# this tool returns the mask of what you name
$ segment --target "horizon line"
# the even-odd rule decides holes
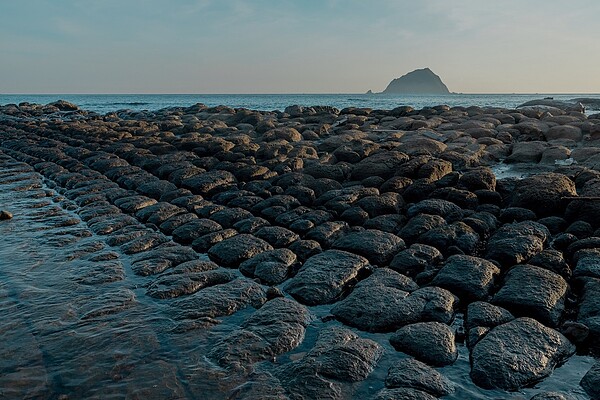
[[[411,94],[372,92],[374,93],[358,92],[290,92],[263,93],[259,92],[251,93],[193,93],[189,92],[179,93],[158,93],[144,92],[140,93],[130,92],[115,92],[111,93],[107,92],[97,93],[89,92],[51,93],[0,93],[0,96],[78,96],[93,95],[97,96],[132,95],[174,96],[178,95],[201,96],[218,96],[241,95],[255,96],[262,95],[355,95],[376,96],[380,95],[393,96],[450,96],[473,95],[600,95],[600,92],[454,92],[442,94],[430,94],[420,93]]]

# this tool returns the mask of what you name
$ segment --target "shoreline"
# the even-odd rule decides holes
[[[95,239],[132,265],[123,270],[102,272],[103,281],[94,285],[100,294],[106,281],[132,288],[176,327],[167,330],[147,316],[161,343],[171,342],[205,369],[184,380],[175,371],[190,371],[172,359],[159,365],[164,374],[156,383],[168,395],[192,398],[208,391],[213,396],[286,398],[290,396],[382,399],[405,395],[458,399],[467,396],[517,398],[520,390],[532,396],[555,390],[573,398],[586,398],[576,379],[582,379],[588,370],[571,371],[568,385],[525,389],[538,382],[555,382],[552,372],[566,361],[590,368],[591,358],[583,361],[573,354],[599,354],[600,346],[598,323],[600,287],[600,250],[600,203],[576,198],[600,196],[600,116],[548,108],[517,109],[436,106],[417,110],[407,106],[385,109],[288,106],[284,111],[266,112],[198,104],[151,111],[88,112],[64,101],[46,105],[0,106],[0,150],[3,162],[38,172],[49,190],[65,199],[60,205],[76,213]],[[119,319],[119,297],[113,306],[92,311],[81,318],[94,327],[101,327],[106,314]],[[78,393],[92,397],[104,382],[89,379]],[[128,291],[121,302],[137,310]],[[190,345],[199,334],[202,353]],[[521,368],[517,374],[512,367],[516,358]],[[210,376],[208,388],[198,383]],[[12,184],[12,174],[1,183]],[[148,376],[147,370],[130,378]],[[47,387],[54,395],[62,389]],[[503,177],[502,166],[512,175]]]

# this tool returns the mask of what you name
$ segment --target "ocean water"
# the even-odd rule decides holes
[[[399,106],[408,105],[418,109],[443,104],[451,106],[484,106],[512,108],[530,100],[551,97],[557,100],[567,100],[584,97],[600,99],[600,94],[460,94],[438,95],[342,94],[99,94],[45,94],[41,95],[27,94],[0,94],[0,104],[27,102],[45,104],[61,99],[77,104],[84,109],[102,113],[125,109],[138,110],[155,110],[168,107],[190,106],[196,103],[201,103],[211,106],[225,105],[236,108],[245,108],[264,111],[281,110],[290,105],[314,106],[319,105],[333,106],[341,109],[347,107],[364,107],[376,109],[392,109]]]

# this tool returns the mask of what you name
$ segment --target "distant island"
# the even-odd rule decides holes
[[[442,81],[440,77],[433,72],[428,68],[424,68],[415,70],[404,75],[399,78],[393,79],[382,93],[385,94],[451,94],[447,87]],[[372,94],[374,92],[369,91],[368,94]]]

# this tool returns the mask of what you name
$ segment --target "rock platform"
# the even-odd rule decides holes
[[[575,354],[600,355],[600,116],[573,111],[439,106],[417,110],[405,106],[390,110],[291,106],[282,111],[267,112],[200,105],[149,111],[121,111],[100,115],[65,102],[0,106],[0,185],[21,182],[60,197],[59,207],[73,214],[72,224],[85,224],[87,231],[113,253],[97,259],[104,267],[94,275],[79,277],[85,283],[131,282],[176,325],[169,335],[173,341],[190,342],[195,331],[209,338],[202,357],[209,373],[183,377],[167,363],[162,365],[161,398],[201,398],[193,379],[213,379],[214,398],[249,399],[369,398],[378,399],[465,398],[465,384],[482,394],[528,390],[528,398],[569,398],[585,391],[594,397],[593,370],[577,392],[547,394],[529,387],[543,381]],[[126,289],[107,295],[107,308],[94,308],[80,317],[91,322],[136,303],[132,290]],[[470,357],[471,377],[467,383],[452,382],[443,374],[457,362],[461,351]],[[500,163],[528,169],[528,176],[500,178],[493,172]],[[49,390],[38,394],[42,399],[61,394]],[[130,268],[121,268],[119,257],[127,258]]]

